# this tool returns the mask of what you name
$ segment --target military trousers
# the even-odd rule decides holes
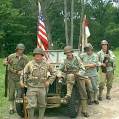
[[[87,95],[86,84],[86,80],[84,79],[77,79],[77,83],[79,91],[81,101],[82,100],[87,100],[88,99]]]
[[[107,93],[106,96],[110,96],[110,92],[112,87],[114,76],[114,75],[113,71],[109,71],[111,72],[103,73],[101,71],[100,75],[100,79],[99,88],[99,97],[102,97],[103,93],[103,90],[106,84],[107,89]]]
[[[99,79],[98,81],[98,75],[94,76],[90,76],[89,78],[91,82],[93,92],[89,94],[91,95],[88,95],[91,97],[89,98],[91,102],[99,100],[98,99],[98,83]]]
[[[87,90],[86,86],[88,85],[89,87],[89,84],[88,79],[80,79],[80,77],[78,77],[77,79],[76,77],[76,81],[78,86],[80,96],[81,104],[81,112],[84,112],[82,113],[87,112],[88,108],[88,101]]]
[[[67,85],[67,92],[66,96],[70,96],[71,97],[73,86],[75,82],[75,77],[73,73],[69,73],[71,74],[65,74],[65,77]]]
[[[27,94],[28,102],[27,108],[29,111],[30,119],[35,119],[35,115],[34,114],[36,107],[39,111],[39,117],[36,118],[41,119],[45,118],[44,117],[45,110],[46,106],[46,89],[43,87],[39,88],[28,88]]]
[[[21,93],[19,81],[17,81],[14,79],[10,78],[8,81],[8,85],[9,97],[9,101],[14,101],[15,99],[15,93],[17,93],[17,95],[21,95]]]
[[[99,88],[104,89],[105,84],[107,88],[107,89],[111,89],[112,87],[114,75],[113,71],[109,71],[111,72],[103,73],[101,71],[100,76]]]
[[[90,79],[92,86],[93,92],[97,93],[98,91],[98,80],[99,82],[98,76],[92,76],[88,78]]]
[[[46,107],[46,90],[43,86],[42,88],[28,88],[27,91],[28,104],[27,108],[33,108],[42,107]]]

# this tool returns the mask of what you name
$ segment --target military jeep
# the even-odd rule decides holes
[[[77,85],[76,86],[76,82],[75,84],[72,91],[72,95],[70,100],[67,104],[63,104],[61,100],[63,99],[66,94],[67,89],[66,88],[66,79],[62,80],[58,79],[57,78],[49,88],[49,90],[47,96],[47,108],[54,108],[58,107],[65,106],[66,111],[68,116],[73,118],[77,116],[79,111],[80,99],[80,98]],[[49,58],[51,64],[54,65],[55,70],[57,71],[62,63],[63,63],[66,56],[64,55],[64,51],[62,50],[52,50],[48,52]],[[74,51],[74,55],[78,56],[79,54],[79,50],[72,50]]]

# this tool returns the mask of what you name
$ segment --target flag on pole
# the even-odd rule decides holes
[[[44,17],[41,12],[41,8],[40,3],[38,3],[39,9],[38,23],[38,27],[37,38],[37,46],[38,48],[42,48],[44,50],[48,50],[48,39],[46,31],[46,29],[44,21]]]
[[[88,39],[90,35],[89,26],[88,28],[89,24],[89,23],[86,17],[86,14],[83,19],[82,23],[81,36],[82,36],[81,39],[81,50],[83,53],[85,45],[88,43]]]
[[[84,44],[85,46],[88,42],[88,38],[90,37],[89,24],[89,23],[87,19],[85,14],[83,21],[84,34]]]
[[[89,23],[86,17],[86,16],[85,14],[84,20],[84,24],[85,36],[87,39],[90,35],[89,26]]]

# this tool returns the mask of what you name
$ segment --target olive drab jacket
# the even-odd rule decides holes
[[[56,77],[55,74],[55,72],[51,65],[42,60],[42,61],[38,63],[34,60],[33,60],[29,62],[25,67],[23,71],[20,79],[25,81],[23,82],[28,86],[26,87],[32,88],[36,88],[45,87],[45,81],[48,80],[50,81],[50,84],[52,84]],[[48,73],[50,72],[50,74],[48,77]]]
[[[113,52],[109,50],[109,54],[108,52],[109,58],[109,62],[107,67],[106,68],[107,72],[112,71],[114,70],[115,64],[115,58],[116,58]],[[100,63],[103,63],[103,61],[106,55],[106,52],[105,54],[102,50],[97,53],[99,60]]]
[[[86,54],[88,53],[82,53],[84,54],[80,55],[80,57],[84,64],[95,64],[97,66],[99,65],[98,56],[94,53],[91,55]],[[87,68],[86,71],[86,75],[90,77],[91,76],[97,76],[98,75],[97,72],[97,67],[92,68]]]
[[[18,74],[18,72],[23,70],[25,66],[28,62],[28,59],[26,55],[24,55],[20,57],[17,56],[16,53],[14,53],[10,55],[6,58],[8,59],[4,59],[7,60],[9,62],[8,65],[8,80],[10,78],[11,79],[15,79],[13,80],[19,81],[20,79],[20,74]]]
[[[68,60],[67,57],[64,61],[64,65],[63,63],[62,66],[60,68],[61,71],[66,73],[70,73],[73,72],[71,73],[75,72],[73,73],[78,72],[81,70],[84,70],[85,72],[85,68],[82,63],[80,59],[81,58],[76,57],[75,55],[72,60]]]

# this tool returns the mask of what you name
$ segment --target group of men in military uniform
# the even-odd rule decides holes
[[[83,116],[88,117],[88,113],[87,109],[89,103],[90,105],[95,104],[99,104],[99,102],[98,100],[102,101],[103,99],[103,90],[106,83],[107,90],[106,97],[107,100],[111,100],[110,91],[111,91],[114,75],[115,57],[115,56],[112,51],[109,50],[109,44],[106,40],[102,40],[101,43],[101,50],[97,53],[98,54],[94,53],[93,47],[90,43],[86,44],[85,48],[84,49],[84,53],[83,53],[78,56],[74,56],[72,47],[70,46],[66,46],[64,49],[64,54],[66,54],[66,59],[64,60],[64,64],[62,65],[60,69],[64,74],[66,78],[67,82],[67,93],[63,100],[64,102],[68,102],[68,101],[71,97],[73,85],[74,85],[75,81],[77,81],[77,83],[79,90],[81,102],[82,111]]]
[[[63,100],[63,102],[67,102],[70,100],[72,92],[73,86],[77,80],[77,82],[78,87],[80,96],[81,104],[82,111],[81,112],[83,116],[88,117],[88,104],[99,104],[98,98],[100,101],[103,99],[102,95],[105,84],[106,82],[107,90],[106,99],[110,100],[111,99],[110,92],[112,85],[114,73],[114,70],[115,56],[112,51],[109,50],[109,45],[107,41],[103,40],[101,43],[101,52],[100,50],[97,54],[93,52],[93,47],[92,45],[88,43],[85,47],[85,52],[81,54],[79,55],[81,56],[76,56],[73,54],[73,50],[71,46],[66,46],[64,49],[64,53],[66,56],[66,58],[60,68],[60,70],[63,74],[63,78],[66,79],[67,89],[67,93]],[[47,90],[50,84],[54,83],[53,82],[56,78],[56,73],[53,68],[51,64],[47,63],[44,59],[45,54],[43,50],[39,48],[35,48],[33,52],[33,58],[32,60],[28,62],[28,59],[26,55],[24,55],[25,46],[22,44],[18,44],[16,48],[16,53],[10,55],[5,59],[4,64],[9,66],[8,67],[8,79],[9,83],[8,84],[9,88],[10,114],[14,113],[15,109],[15,92],[17,91],[18,96],[21,93],[19,89],[22,88],[27,87],[27,92],[28,104],[26,108],[28,109],[29,119],[34,119],[34,114],[35,108],[38,108],[39,112],[39,116],[35,118],[39,119],[43,119],[44,118],[44,114],[47,102],[46,103],[46,98]]]

